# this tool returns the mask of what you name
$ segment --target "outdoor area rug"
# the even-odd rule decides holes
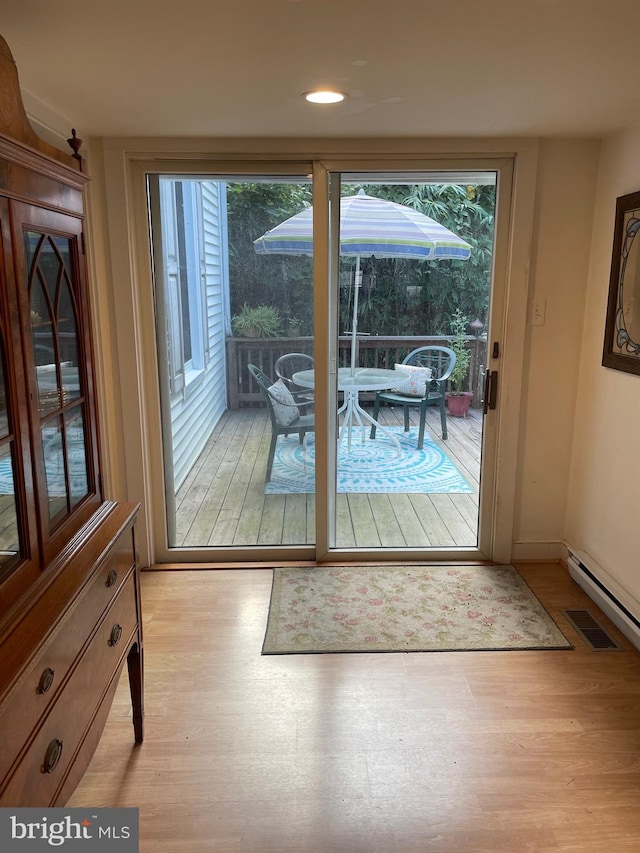
[[[569,649],[573,648],[513,566],[426,567],[422,566],[275,568],[263,654],[354,652],[398,652]]]
[[[367,428],[365,442],[361,441],[362,431],[358,428],[353,431],[351,450],[347,450],[346,441],[341,444],[338,457],[337,493],[469,493],[473,491],[458,469],[432,437],[425,433],[423,449],[417,450],[417,427],[404,432],[401,426],[390,429],[402,445],[402,455],[398,456],[396,447],[379,430],[375,440],[370,440]],[[297,435],[280,436],[276,448],[271,479],[265,486],[265,494],[314,493],[315,435],[308,434],[305,444],[301,445]]]

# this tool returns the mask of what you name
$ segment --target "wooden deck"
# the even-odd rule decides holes
[[[176,497],[176,546],[190,547],[313,544],[315,540],[315,495],[264,495],[265,472],[271,429],[265,409],[245,408],[226,412]],[[449,438],[441,441],[438,411],[429,409],[426,428],[472,486],[473,494],[338,494],[337,499],[337,547],[467,547],[476,545],[482,420],[479,410],[471,410],[466,418],[448,418]],[[401,411],[383,407],[381,421],[390,425],[400,425]]]

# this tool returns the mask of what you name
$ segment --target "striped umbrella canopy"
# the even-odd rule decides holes
[[[471,246],[452,232],[431,218],[409,207],[386,200],[368,196],[361,189],[357,195],[342,198],[340,208],[340,254],[346,256],[432,260],[452,259],[465,260],[470,257]],[[259,254],[288,254],[313,255],[312,219],[314,211],[309,207],[276,226],[254,242],[255,251]]]
[[[356,195],[341,198],[340,211],[340,254],[344,256],[356,256],[356,263],[353,314],[351,333],[351,372],[355,371],[358,312],[358,295],[361,282],[360,257],[417,259],[422,261],[451,259],[466,260],[470,257],[471,246],[455,234],[431,218],[409,207],[386,200],[369,196],[361,189]],[[281,223],[253,242],[257,254],[313,255],[313,209],[309,207]]]

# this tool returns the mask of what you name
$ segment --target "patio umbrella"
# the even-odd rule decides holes
[[[369,196],[362,189],[356,195],[342,198],[340,208],[340,255],[356,257],[353,316],[351,334],[351,369],[354,373],[357,332],[358,295],[361,282],[360,259],[364,257],[415,259],[419,261],[449,259],[466,260],[470,255],[470,245],[433,219],[409,207],[386,200]],[[253,242],[257,254],[272,254],[313,255],[312,225],[313,209],[309,207],[276,226]]]

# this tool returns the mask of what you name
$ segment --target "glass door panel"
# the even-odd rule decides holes
[[[85,422],[83,406],[76,406],[65,412],[66,464],[71,505],[75,506],[88,492],[89,486],[87,475],[87,458],[84,438],[85,434]]]
[[[5,365],[3,333],[0,337],[0,579],[4,578],[18,562],[21,554],[20,536],[18,524],[17,503],[15,488],[15,444],[13,431],[12,414],[10,410],[8,390],[5,381]]]
[[[247,559],[255,547],[256,559],[305,553],[322,561],[342,552],[442,558],[489,555],[491,502],[480,512],[482,482],[489,493],[493,472],[481,479],[483,445],[495,446],[492,423],[486,433],[482,407],[492,300],[497,170],[345,173],[319,162],[314,165],[313,197],[311,176],[283,177],[272,175],[148,175],[151,220],[164,468],[164,495],[168,559]]]
[[[25,260],[37,383],[43,470],[49,521],[54,525],[60,523],[90,491],[80,354],[81,349],[75,288],[79,283],[72,264],[74,238],[27,229],[24,235]]]
[[[313,270],[311,218],[311,179],[257,175],[238,177],[149,176],[149,200],[152,224],[167,528],[169,548],[184,549],[307,546],[315,541]],[[279,236],[278,227],[297,214],[309,219],[291,232]]]
[[[66,509],[68,500],[68,490],[67,479],[65,475],[65,460],[62,423],[60,417],[55,417],[47,420],[41,429],[42,439],[43,457],[48,497],[49,518],[51,520]]]
[[[491,291],[496,189],[496,172],[442,176],[428,172],[418,175],[343,175],[341,189],[337,359],[338,417],[334,547],[338,549],[460,549],[477,547],[483,422],[482,402]],[[462,413],[453,407],[463,401],[471,406]]]
[[[34,558],[36,542],[36,508],[29,489],[33,459],[28,449],[28,415],[26,401],[23,356],[19,323],[15,307],[18,295],[13,252],[8,201],[0,198],[0,578],[7,593],[0,596],[6,602],[38,576],[39,566]]]

